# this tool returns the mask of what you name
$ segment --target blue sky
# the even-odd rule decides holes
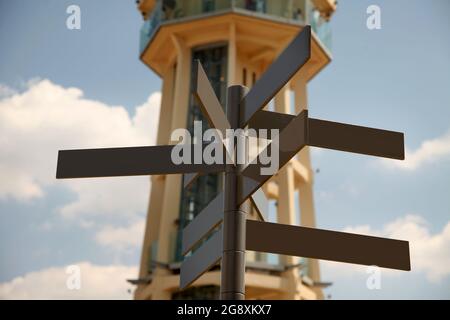
[[[133,1],[18,1],[0,2],[0,130],[3,153],[0,157],[0,250],[0,298],[29,292],[48,274],[64,280],[64,266],[81,263],[86,269],[100,272],[109,266],[133,275],[140,256],[140,238],[130,241],[126,232],[141,230],[147,202],[148,179],[142,178],[64,183],[55,182],[52,176],[58,143],[81,147],[149,143],[154,142],[154,124],[157,113],[158,98],[161,82],[138,58],[139,29],[142,22]],[[333,298],[450,298],[450,166],[450,22],[448,15],[450,4],[447,0],[418,1],[359,1],[341,0],[331,23],[333,34],[333,62],[309,84],[309,108],[312,117],[405,132],[408,161],[402,165],[370,157],[325,150],[313,150],[313,166],[321,171],[315,176],[315,201],[318,227],[336,230],[361,230],[385,236],[411,237],[418,243],[411,273],[383,273],[381,290],[367,290],[365,269],[351,267],[352,272],[331,264],[323,264],[323,280],[335,282],[326,292]],[[82,30],[68,30],[65,25],[67,6],[77,4],[81,7]],[[366,7],[375,3],[381,7],[382,30],[366,29]],[[122,284],[116,287],[122,298],[130,296]],[[65,109],[48,109],[50,103],[61,104]],[[142,195],[130,194],[130,189],[140,188]],[[22,177],[21,171],[33,177],[31,182]],[[55,297],[59,291],[55,288],[47,294]],[[17,277],[23,277],[25,284],[17,285]],[[63,123],[68,120],[72,126],[66,130]],[[34,100],[39,107],[30,106]]]

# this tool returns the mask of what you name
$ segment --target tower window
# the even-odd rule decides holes
[[[215,10],[215,0],[203,0],[203,12],[211,12]]]

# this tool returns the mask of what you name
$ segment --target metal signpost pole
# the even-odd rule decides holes
[[[227,164],[224,175],[224,205],[223,228],[223,245],[221,271],[221,300],[245,300],[245,261],[246,239],[246,213],[244,209],[244,205],[239,206],[238,201],[238,171],[240,166],[238,164],[238,155],[243,151],[237,148],[245,148],[245,144],[239,141],[242,138],[236,135],[235,146],[233,157],[236,165]],[[228,88],[228,98],[226,112],[231,129],[239,129],[240,114],[239,105],[240,101],[247,91],[245,87],[241,86],[232,86]]]

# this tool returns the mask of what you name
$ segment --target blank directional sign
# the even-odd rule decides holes
[[[244,127],[260,109],[267,105],[270,101],[278,92],[300,69],[310,59],[311,37],[311,30],[310,26],[305,26],[302,30],[261,77],[243,99],[240,107],[243,112],[241,119],[241,126]]]
[[[395,159],[404,160],[404,137],[403,133],[364,127],[327,121],[315,119],[309,119],[308,124],[308,145],[318,147],[363,154]]]
[[[307,125],[307,137],[306,145],[311,146],[374,156],[400,160],[404,160],[404,134],[399,132],[378,129],[328,121],[310,118],[308,116]],[[274,129],[283,130],[296,116],[293,115],[261,110],[252,120],[249,124],[250,128],[258,130],[261,129]]]
[[[302,111],[297,117],[293,118],[285,128],[279,133],[279,144],[278,148],[279,152],[279,167],[281,168],[303,148],[306,144],[307,118],[307,111]],[[240,205],[266,182],[271,178],[271,175],[261,175],[261,164],[257,163],[255,164],[250,164],[243,170],[238,201]],[[270,144],[266,149],[271,148]]]
[[[246,245],[247,250],[280,254],[285,255],[305,257],[326,260],[366,265],[374,265],[387,268],[410,271],[410,262],[409,245],[407,241],[396,240],[339,232],[287,225],[247,220]]]
[[[196,251],[190,256],[184,260],[181,266],[180,273],[180,288],[184,289],[215,265],[219,262],[222,256],[223,236],[222,230],[219,230]]]
[[[269,202],[262,189],[258,189],[257,191],[253,193],[250,199],[256,210],[259,216],[262,221],[267,221],[269,216]]]
[[[198,60],[195,67],[196,74],[196,81],[194,81],[195,85],[193,92],[194,95],[199,104],[203,114],[208,120],[210,126],[218,130],[222,133],[223,137],[225,137],[227,129],[230,129],[230,125],[221,105],[213,89],[201,64]]]
[[[223,164],[214,164],[210,165],[202,164],[194,164],[194,160],[189,164],[174,164],[171,158],[172,150],[175,146],[150,146],[145,147],[110,148],[100,149],[68,150],[59,151],[58,156],[56,177],[59,179],[66,178],[81,178],[102,177],[125,176],[148,175],[174,174],[193,173],[199,172],[206,173],[212,173],[223,172],[225,168]],[[190,148],[194,148],[193,144]],[[194,150],[190,153],[193,154]]]
[[[221,224],[223,220],[224,210],[224,194],[222,192],[214,198],[183,230],[182,247],[182,253],[186,254],[202,241],[206,235]],[[221,228],[208,240],[191,256],[182,261],[180,277],[180,287],[184,288],[190,284],[207,271],[221,258],[222,250],[222,239],[223,233]],[[262,190],[257,190],[251,197],[253,203],[258,213],[263,221],[267,220],[268,216],[268,201]]]
[[[306,109],[297,116],[290,115],[267,111],[260,111],[255,118],[249,125],[252,129],[277,129],[281,130],[279,137],[279,163],[280,169],[305,146],[312,146],[388,158],[404,160],[404,137],[403,133],[346,124],[309,118]],[[241,185],[240,204],[244,201],[265,183],[271,176],[261,174],[262,164],[255,163],[247,166],[242,172]],[[270,145],[265,149],[271,149]]]
[[[224,200],[223,193],[220,193],[216,198],[209,203],[185,228],[183,231],[182,248],[183,255],[185,254],[190,250],[209,232],[214,228],[219,225],[223,218],[224,204]]]
[[[224,194],[220,193],[184,228],[182,242],[182,253],[185,254],[188,252],[206,236],[207,234],[221,223],[223,219],[224,205]],[[254,205],[255,208],[262,221],[266,221],[268,218],[268,201],[263,191],[260,189],[255,192],[250,199]]]

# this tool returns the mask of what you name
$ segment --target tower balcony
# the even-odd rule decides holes
[[[201,28],[186,28],[194,32],[208,33],[212,30],[207,28],[220,28],[221,18],[233,16],[239,17],[243,32],[247,28],[243,19],[247,19],[247,24],[252,24],[258,28],[258,23],[261,24],[261,31],[265,28],[272,29],[272,33],[280,30],[279,37],[286,36],[285,30],[290,27],[297,31],[306,25],[311,25],[315,41],[330,59],[331,55],[331,30],[328,20],[335,7],[325,6],[324,3],[334,3],[334,0],[321,1],[313,0],[188,0],[140,0],[138,6],[144,16],[144,23],[141,29],[140,46],[141,59],[155,71],[160,74],[159,70],[146,61],[150,59],[147,55],[155,51],[149,50],[151,46],[160,47],[160,43],[154,46],[154,42],[167,41],[167,36],[159,37],[164,29],[169,29],[176,33],[183,33],[184,27],[197,23],[201,26],[201,21],[205,22]]]

